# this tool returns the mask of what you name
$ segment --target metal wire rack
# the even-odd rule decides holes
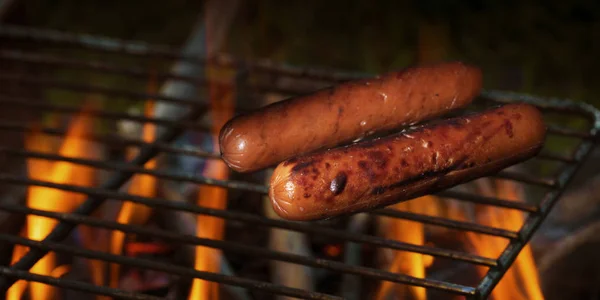
[[[18,280],[38,281],[62,288],[127,299],[157,299],[157,297],[74,280],[31,274],[28,270],[48,252],[53,252],[160,271],[190,278],[197,278],[246,289],[307,299],[339,299],[339,294],[292,288],[257,279],[234,275],[198,271],[188,267],[148,259],[116,255],[68,245],[63,242],[77,226],[84,225],[159,238],[167,241],[219,249],[226,253],[239,253],[249,257],[288,262],[339,274],[356,275],[373,281],[386,281],[423,287],[475,299],[486,299],[556,203],[571,179],[593,148],[600,125],[600,112],[591,106],[566,100],[550,99],[497,91],[485,91],[475,103],[479,105],[519,102],[533,103],[549,116],[549,144],[555,140],[568,141],[562,146],[547,147],[532,161],[542,166],[552,164],[556,165],[552,175],[502,171],[492,177],[519,182],[538,191],[525,202],[517,202],[453,190],[444,191],[439,195],[454,201],[519,210],[527,214],[524,223],[518,232],[474,223],[386,208],[368,212],[373,216],[403,219],[448,229],[501,237],[509,240],[508,245],[498,257],[492,258],[436,246],[416,245],[386,239],[376,235],[357,233],[323,223],[298,223],[268,218],[259,213],[228,209],[224,210],[202,207],[186,202],[170,201],[160,197],[142,197],[129,194],[120,190],[134,174],[149,174],[160,179],[223,187],[236,192],[242,197],[246,195],[266,195],[267,187],[255,180],[221,180],[200,176],[190,176],[168,171],[144,169],[145,163],[158,155],[170,154],[185,155],[211,160],[219,159],[219,153],[177,146],[171,143],[185,131],[209,131],[210,123],[201,120],[210,108],[204,98],[178,98],[144,91],[143,84],[150,76],[149,70],[155,66],[168,65],[178,61],[235,71],[240,74],[237,112],[256,107],[267,94],[276,94],[280,98],[310,92],[315,89],[365,75],[318,69],[290,67],[265,61],[242,61],[223,54],[208,61],[181,55],[179,50],[171,47],[46,30],[3,25],[0,30],[0,61],[11,69],[0,68],[0,105],[7,111],[20,110],[71,115],[80,112],[81,104],[73,105],[59,104],[37,99],[43,92],[60,91],[82,95],[93,94],[138,103],[151,99],[188,108],[182,118],[176,119],[147,117],[100,109],[92,109],[92,117],[107,121],[151,122],[164,129],[154,142],[149,143],[109,133],[96,133],[85,137],[97,143],[114,147],[137,147],[141,150],[134,159],[127,162],[80,159],[4,146],[0,147],[0,157],[12,159],[33,158],[54,161],[64,161],[87,166],[107,172],[107,180],[94,187],[84,187],[32,179],[9,170],[0,172],[0,183],[15,186],[42,186],[85,194],[88,199],[71,213],[59,213],[29,208],[22,203],[0,201],[0,210],[11,214],[44,216],[60,221],[51,234],[41,241],[35,241],[15,234],[0,233],[1,243],[26,245],[30,251],[15,264],[0,266],[0,288],[3,293]],[[393,273],[365,265],[350,265],[338,260],[287,253],[227,240],[212,240],[165,230],[118,223],[113,220],[95,218],[91,214],[108,199],[138,203],[155,208],[175,210],[217,217],[226,221],[264,228],[278,228],[371,247],[414,252],[468,265],[489,267],[489,271],[475,286],[453,283],[450,279],[418,278],[399,273]],[[0,120],[0,132],[26,132],[37,129],[46,134],[60,137],[65,135],[65,129],[53,127],[38,127],[26,122]],[[126,89],[105,86],[86,81],[88,74],[104,74],[142,83]],[[167,71],[153,71],[154,78],[161,82],[172,80],[203,86],[211,80],[180,75]],[[75,75],[64,81],[50,74],[57,70],[67,70]],[[302,84],[286,84],[282,79],[299,80]],[[37,93],[20,93],[23,89]]]

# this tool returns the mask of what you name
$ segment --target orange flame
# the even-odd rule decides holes
[[[393,260],[388,269],[389,272],[406,274],[414,277],[421,278],[425,277],[425,269],[432,264],[434,260],[432,256],[409,252],[399,251],[395,251]],[[398,219],[389,220],[385,228],[388,238],[407,243],[418,245],[425,245],[425,233],[423,224],[418,222]],[[433,196],[425,196],[405,202],[398,203],[392,207],[396,209],[420,214],[435,215],[439,215],[439,200]],[[427,298],[425,289],[420,287],[413,286],[397,285],[396,292],[399,298],[423,299]],[[376,299],[386,299],[392,288],[395,284],[389,281],[385,281],[381,283],[376,294]]]
[[[94,170],[89,167],[62,161],[46,161],[38,159],[27,159],[29,178],[61,184],[71,184],[81,186],[89,186],[93,183]],[[66,213],[74,210],[85,199],[85,195],[39,186],[30,186],[28,190],[27,205],[31,208],[48,211]],[[89,158],[87,153],[93,153],[92,144],[82,139],[92,125],[91,120],[87,113],[82,113],[74,119],[58,152],[61,156],[73,158]],[[28,215],[26,219],[26,236],[33,240],[39,241],[45,238],[57,224],[56,220],[39,216]],[[56,267],[56,258],[54,253],[49,253],[34,265],[30,271],[37,274],[49,276],[60,276],[69,270],[67,266]],[[28,150],[40,152],[51,152],[51,146],[50,139],[37,132],[27,136],[25,143]],[[56,297],[54,287],[42,283],[30,282],[30,296],[31,300],[44,299],[52,299]],[[8,294],[16,299],[24,288],[23,283],[12,287]],[[16,247],[13,256],[13,261],[25,252],[23,247]]]
[[[523,249],[515,261],[495,288],[491,295],[495,299],[544,299],[543,295],[540,288],[537,270],[533,257],[530,246],[526,245]],[[486,206],[477,212],[478,223],[490,226],[516,231],[522,226],[524,220],[524,216],[522,212],[515,210]],[[480,255],[494,258],[498,257],[508,244],[507,240],[496,237],[467,233],[467,239],[476,252]],[[523,201],[522,197],[516,184],[512,182],[504,180],[497,180],[496,185],[496,191],[498,198],[514,201]],[[483,277],[487,271],[486,267],[481,267],[476,270]]]
[[[146,223],[152,211],[151,207],[141,204],[125,201],[122,206],[117,217],[117,222],[125,224],[130,224],[141,225]],[[129,194],[147,197],[154,197],[156,193],[157,178],[148,174],[137,174],[132,180],[128,190]],[[110,252],[113,254],[121,254],[123,250],[123,246],[125,237],[125,233],[120,231],[113,231],[110,244]],[[144,142],[153,142],[155,139],[156,126],[151,123],[145,123],[143,127],[143,138]],[[117,288],[119,284],[119,280],[120,264],[110,264],[110,287]],[[146,102],[144,115],[147,117],[153,116],[154,108],[154,101],[150,100]],[[146,169],[151,170],[156,168],[156,160],[152,159],[145,164]],[[137,149],[130,149],[128,155],[131,160],[134,157]],[[154,80],[151,80],[149,89],[151,92],[156,89]]]
[[[218,134],[220,129],[225,123],[229,119],[233,116],[233,108],[234,94],[232,88],[228,86],[222,86],[215,84],[211,84],[209,88],[210,89],[212,109],[211,114],[213,120],[212,125],[213,151],[218,152]],[[204,207],[208,207],[216,209],[225,209],[227,200],[227,191],[225,188],[212,186],[200,186],[199,191],[197,205]],[[195,269],[201,271],[218,272],[220,267],[220,250],[198,246],[195,255]],[[223,227],[224,223],[222,219],[210,216],[198,215],[197,220],[197,228],[196,232],[198,237],[213,239],[222,239],[223,235]],[[189,297],[189,299],[219,299],[218,286],[216,283],[198,279],[194,279]],[[229,170],[223,161],[212,160],[207,163],[207,168],[204,175],[211,178],[226,180],[229,175]]]
[[[18,300],[22,299],[22,295],[23,295],[28,283],[23,280],[19,280],[12,285],[8,290],[6,296],[6,300]],[[21,245],[15,244],[14,246],[13,255],[11,261],[11,265],[15,263],[28,251],[28,247]],[[21,236],[26,236],[25,230],[21,231]]]

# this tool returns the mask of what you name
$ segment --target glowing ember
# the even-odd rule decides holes
[[[45,161],[34,159],[28,159],[28,169],[30,178],[49,182],[82,186],[91,186],[94,174],[92,168],[63,161]],[[32,208],[41,210],[66,213],[74,210],[84,199],[85,195],[39,186],[31,186],[28,190],[27,205]],[[90,118],[84,113],[75,118],[59,151],[60,156],[75,158],[90,158],[88,153],[93,153],[90,143],[82,139],[86,132],[92,125]],[[39,216],[28,215],[26,219],[26,236],[33,240],[39,241],[45,238],[57,224],[56,220]],[[55,253],[49,253],[42,259],[29,271],[37,274],[49,276],[59,276],[68,271],[67,267],[56,268]],[[30,296],[32,300],[55,298],[55,288],[46,284],[30,282]],[[48,152],[50,143],[37,132],[28,136],[26,140],[26,148],[31,151]],[[24,251],[15,249],[15,252]],[[19,255],[15,253],[15,257]]]
[[[128,243],[125,248],[126,248],[126,254],[133,257],[144,254],[163,254],[167,253],[173,249],[167,245],[158,244],[154,243],[145,243],[137,242],[135,243]]]
[[[335,257],[339,256],[342,252],[342,249],[340,245],[327,245],[324,249],[324,251],[327,255],[331,257]]]
[[[221,127],[233,116],[233,108],[234,94],[231,87],[212,84],[209,86],[210,92],[212,124],[213,149],[214,153],[219,151],[217,138]],[[213,186],[200,186],[197,205],[204,207],[208,207],[216,209],[225,209],[227,200],[227,189]],[[196,247],[195,262],[195,269],[200,271],[219,272],[220,264],[220,250],[199,246]],[[219,218],[202,215],[198,215],[197,220],[197,237],[213,239],[222,239],[223,235],[223,220]],[[216,283],[198,279],[194,279],[189,299],[219,299],[218,286]],[[228,178],[229,173],[226,165],[223,161],[212,160],[208,161],[203,175],[207,177],[224,180]]]

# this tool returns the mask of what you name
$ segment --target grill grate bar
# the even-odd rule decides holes
[[[16,270],[6,267],[0,265],[0,275],[17,279],[39,282],[58,287],[66,288],[79,291],[87,292],[99,295],[103,295],[120,299],[143,300],[160,300],[164,298],[155,297],[150,295],[145,295],[128,291],[101,286],[97,286],[89,283],[61,278],[56,278],[49,276],[45,276],[27,272],[26,271]]]
[[[577,163],[578,161],[572,157],[567,156],[553,153],[550,153],[542,151],[540,154],[538,154],[537,158],[542,159],[553,161],[558,161],[571,164],[573,163]]]
[[[248,246],[225,241],[207,239],[189,235],[182,235],[159,229],[148,229],[141,226],[123,224],[110,221],[106,221],[86,216],[57,213],[27,208],[27,207],[11,205],[4,205],[0,204],[0,209],[7,211],[16,213],[37,215],[56,219],[77,224],[82,224],[114,230],[118,230],[127,233],[158,237],[162,239],[190,244],[203,246],[260,257],[262,257],[331,270],[339,272],[362,276],[380,280],[385,280],[400,283],[415,285],[451,292],[462,294],[472,294],[475,288],[456,284],[450,284],[441,281],[426,279],[421,279],[402,274],[399,274],[357,266],[350,266],[339,262],[323,259],[317,259],[309,258],[304,256],[269,250],[260,247]]]
[[[492,205],[494,206],[507,208],[516,209],[532,213],[538,212],[538,208],[534,205],[526,203],[521,202],[509,201],[493,197],[482,196],[458,191],[447,190],[442,192],[438,193],[439,196],[449,198],[480,204]]]
[[[90,109],[87,111],[91,117],[115,120],[124,120],[142,123],[151,123],[164,126],[179,127],[192,130],[196,130],[209,131],[209,128],[196,122],[180,122],[162,118],[157,118],[134,115],[123,113],[110,112],[97,109]],[[48,112],[53,113],[76,114],[83,110],[79,107],[75,107],[71,106],[37,102],[35,99],[21,97],[5,96],[0,94],[0,105],[17,107],[21,109],[42,109]]]
[[[106,74],[126,76],[142,80],[147,80],[151,77],[155,78],[160,81],[169,80],[174,80],[200,86],[205,86],[212,81],[208,79],[170,73],[160,72],[149,73],[146,69],[131,67],[123,68],[100,61],[89,61],[69,59],[48,55],[43,55],[12,50],[0,50],[0,60],[7,60],[32,65],[42,65],[46,68],[81,70]],[[247,86],[248,89],[257,93],[272,92],[291,95],[299,94],[306,91],[291,87],[280,87],[256,82]]]
[[[107,96],[112,96],[123,97],[122,99],[135,102],[146,101],[149,99],[153,99],[174,104],[189,106],[197,106],[202,105],[207,106],[206,101],[198,98],[180,98],[168,96],[162,94],[143,92],[137,92],[115,88],[111,88],[97,85],[82,84],[56,80],[34,76],[7,74],[0,72],[0,82],[4,81],[13,84],[29,87],[34,86],[52,89],[57,89],[86,94],[97,94]],[[252,99],[251,95],[245,95],[243,101],[256,101],[256,99]],[[249,110],[242,106],[238,106],[235,111],[244,112]]]
[[[557,188],[556,180],[552,178],[546,178],[528,174],[524,174],[507,171],[501,171],[491,177],[493,177],[521,182],[548,188]]]
[[[5,234],[0,234],[0,240],[14,244],[18,244],[33,248],[39,251],[47,252],[52,251],[74,255],[91,259],[97,259],[105,261],[134,267],[151,269],[164,272],[178,274],[241,287],[249,288],[295,297],[306,299],[341,299],[341,298],[320,293],[306,291],[274,284],[257,281],[236,276],[231,276],[195,270],[191,268],[186,268],[159,262],[148,259],[135,258],[110,254],[103,252],[94,251],[53,242],[46,241],[40,242],[21,237]]]
[[[216,153],[210,153],[200,149],[190,149],[173,146],[170,144],[158,141],[150,143],[139,140],[121,137],[115,134],[110,134],[106,135],[88,135],[81,138],[114,146],[120,145],[122,146],[149,147],[154,146],[160,151],[164,153],[170,153],[195,156],[210,159],[220,159],[220,155]],[[35,127],[30,125],[20,124],[13,122],[0,121],[0,130],[6,130],[22,132],[35,132],[35,131],[50,135],[59,136],[65,136],[67,132],[66,130],[47,127]]]
[[[457,221],[445,218],[425,215],[392,209],[378,209],[371,212],[376,215],[377,215],[403,219],[420,222],[426,224],[440,226],[448,228],[485,234],[490,235],[508,238],[509,239],[514,239],[518,237],[518,233],[513,231],[478,224],[470,222]]]
[[[171,201],[166,199],[142,197],[129,194],[111,191],[106,189],[88,188],[71,185],[59,184],[14,176],[7,174],[0,174],[0,182],[15,184],[47,187],[85,194],[91,197],[106,198],[117,200],[125,200],[150,206],[171,209],[209,215],[234,220],[252,222],[255,224],[321,235],[344,240],[390,248],[392,249],[413,252],[452,259],[487,266],[494,266],[497,264],[496,260],[472,254],[433,247],[410,244],[367,235],[362,235],[335,229],[316,227],[309,224],[291,222],[272,219],[245,213],[223,210],[211,209],[186,203]]]
[[[550,125],[547,130],[548,134],[561,135],[561,136],[574,137],[583,139],[590,140],[595,138],[592,134],[585,132],[578,131],[573,129],[559,127],[557,126]]]
[[[148,99],[154,99],[175,104],[190,106],[196,106],[200,103],[205,102],[200,99],[191,98],[187,99],[173,97],[157,94],[152,94],[144,92],[133,92],[133,91],[97,86],[60,81],[44,78],[40,78],[31,76],[4,74],[6,73],[0,73],[0,81],[4,81],[29,87],[35,86],[68,90],[73,92],[90,93],[95,93],[110,96],[116,96],[125,97],[134,101],[145,101]]]
[[[592,126],[593,130],[600,127],[600,112],[594,107],[585,103],[556,98],[543,98],[536,96],[525,94],[512,92],[493,90],[483,90],[481,94],[481,98],[495,103],[510,104],[508,103],[521,102],[528,103],[536,106],[543,111],[552,111],[562,113],[576,114],[584,117],[593,123]],[[589,132],[590,135],[595,135],[595,132]]]
[[[215,186],[226,187],[226,188],[235,189],[264,194],[268,194],[268,188],[265,186],[238,181],[226,180],[221,180],[200,176],[196,176],[180,175],[169,172],[146,169],[133,164],[121,163],[115,163],[86,159],[67,157],[55,154],[50,154],[18,149],[5,148],[0,146],[0,153],[4,153],[32,158],[46,159],[47,160],[68,162],[107,170],[125,172],[131,172],[141,174],[148,174],[158,178]]]
[[[0,60],[5,60],[14,62],[27,63],[27,64],[48,66],[58,68],[80,69],[119,75],[123,75],[140,79],[145,80],[152,76],[160,81],[165,80],[174,80],[186,82],[196,85],[206,84],[206,82],[200,78],[189,76],[160,72],[149,73],[147,69],[131,67],[124,68],[101,61],[94,61],[80,60],[30,52],[30,53],[12,49],[8,50],[0,50]]]
[[[34,266],[36,262],[40,260],[48,252],[40,249],[32,249],[10,268],[21,270],[27,270]],[[69,235],[74,226],[71,224],[60,222],[43,241],[60,241]],[[139,154],[132,160],[132,164],[143,165],[159,153],[157,148],[150,146],[140,149]],[[101,205],[105,199],[101,198],[92,198],[90,197],[73,212],[76,214],[89,214]],[[128,181],[135,174],[131,172],[126,173],[124,172],[114,176],[102,186],[110,189],[117,189]],[[163,142],[170,142],[180,135],[181,131],[178,127],[174,129],[169,129],[156,140]],[[198,118],[204,113],[204,109],[200,108],[193,108],[181,119],[192,121]],[[14,278],[0,278],[0,290],[3,294],[14,282]]]
[[[121,56],[147,57],[181,61],[202,65],[208,62],[218,66],[232,68],[245,68],[252,71],[256,71],[286,76],[326,81],[332,83],[354,79],[363,78],[366,74],[350,74],[346,72],[338,72],[334,70],[324,70],[320,68],[298,68],[276,64],[268,60],[256,61],[240,61],[229,55],[223,54],[217,55],[209,61],[195,56],[182,56],[180,50],[164,45],[158,45],[135,41],[128,41],[111,38],[72,34],[55,30],[39,29],[4,24],[0,29],[0,37],[8,38],[39,43],[54,44],[58,46],[80,48],[97,52],[117,54]]]

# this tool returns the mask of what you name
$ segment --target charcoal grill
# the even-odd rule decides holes
[[[307,299],[340,299],[340,295],[302,290],[255,279],[238,276],[197,271],[192,268],[139,258],[116,255],[66,245],[62,242],[76,226],[83,224],[106,229],[157,237],[165,240],[220,249],[227,253],[240,253],[262,259],[283,261],[365,278],[418,286],[475,299],[486,299],[550,211],[579,167],[593,149],[600,124],[600,112],[588,105],[559,99],[549,99],[501,91],[484,91],[474,106],[516,102],[536,104],[546,115],[559,114],[560,118],[549,118],[549,138],[569,139],[570,148],[551,152],[544,150],[532,161],[559,165],[552,176],[504,171],[493,176],[540,189],[527,202],[522,203],[451,190],[440,193],[443,197],[483,205],[502,207],[523,211],[527,214],[524,224],[518,232],[472,223],[384,208],[368,213],[372,215],[398,218],[451,229],[501,237],[511,241],[498,257],[490,258],[435,246],[413,245],[366,234],[359,234],[328,226],[324,223],[300,223],[271,219],[261,215],[242,211],[213,209],[159,198],[139,197],[118,191],[135,173],[144,173],[163,179],[224,187],[242,194],[267,194],[267,187],[255,181],[219,180],[198,176],[190,177],[164,171],[143,169],[145,162],[162,153],[182,154],[209,159],[219,159],[219,154],[176,146],[171,143],[186,130],[208,130],[209,124],[196,121],[207,112],[208,107],[195,99],[183,99],[153,94],[133,89],[116,89],[74,80],[63,80],[46,76],[0,70],[0,85],[10,87],[62,90],[83,94],[90,93],[142,102],[149,98],[188,107],[186,115],[178,120],[150,118],[108,111],[94,111],[93,117],[108,120],[125,120],[155,123],[165,129],[155,142],[149,143],[110,134],[95,134],[86,138],[105,144],[140,147],[141,151],[133,160],[123,163],[70,158],[3,146],[0,150],[2,159],[35,158],[54,161],[67,161],[111,172],[108,180],[96,187],[88,188],[35,180],[7,171],[0,172],[0,183],[18,186],[43,186],[86,194],[88,199],[72,213],[56,213],[31,209],[22,204],[0,202],[0,211],[23,215],[31,214],[57,219],[61,223],[42,241],[33,241],[15,234],[1,233],[0,242],[25,245],[32,249],[21,259],[12,265],[0,266],[0,288],[3,293],[19,279],[42,282],[61,288],[77,290],[126,299],[155,299],[155,296],[124,291],[74,280],[37,275],[27,272],[41,257],[50,251],[161,271],[186,277],[192,277],[252,290]],[[183,61],[236,71],[241,74],[239,83],[247,104],[269,92],[289,96],[308,92],[321,87],[364,76],[360,74],[310,68],[299,68],[262,61],[242,61],[223,54],[209,61],[184,56],[173,47],[23,27],[2,25],[0,29],[0,61],[15,68],[35,68],[46,70],[65,69],[83,74],[106,74],[144,81],[150,76],[148,64]],[[368,266],[349,265],[339,261],[274,251],[255,246],[224,240],[213,240],[94,218],[89,215],[107,199],[139,203],[157,208],[178,210],[221,218],[228,222],[240,222],[249,226],[283,229],[321,236],[342,242],[420,253],[467,264],[489,267],[488,274],[474,286],[453,283],[449,280],[431,278],[421,279],[402,274],[395,274]],[[0,92],[0,105],[7,111],[34,110],[64,114],[76,114],[81,107],[37,101],[8,88]],[[0,129],[5,132],[25,132],[33,128],[32,123],[0,121]],[[206,85],[204,80],[163,72],[155,72],[157,80],[176,80]],[[65,130],[42,127],[44,133],[63,137]],[[302,81],[301,85],[282,85],[281,77]],[[137,64],[121,63],[123,58],[135,60]],[[579,124],[577,128],[566,126],[565,122]],[[252,105],[239,107],[238,111],[251,109]],[[76,58],[82,53],[87,58]]]

